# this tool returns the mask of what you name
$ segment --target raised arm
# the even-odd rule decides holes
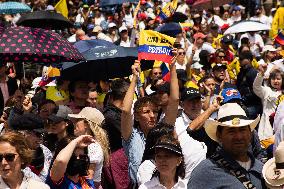
[[[220,102],[221,98],[219,97],[217,97],[209,107],[207,110],[202,113],[195,119],[189,124],[188,129],[192,131],[197,130],[199,130],[204,124],[206,120],[210,117],[212,113],[218,110],[220,106]]]
[[[264,72],[265,73],[267,69],[267,65],[265,64],[261,65],[259,65],[259,72],[256,77],[253,83],[253,90],[256,95],[262,99],[266,98],[265,97],[265,89],[262,85],[264,76]]]
[[[55,160],[50,171],[50,176],[53,182],[57,182],[64,177],[65,172],[69,161],[76,147],[82,147],[82,148],[86,147],[93,142],[95,142],[95,141],[92,136],[88,135],[82,135],[73,140],[64,148],[60,151]]]
[[[133,98],[135,93],[135,89],[138,79],[139,71],[139,67],[140,63],[137,59],[132,67],[133,78],[124,98],[122,106],[121,123],[121,133],[124,140],[128,140],[131,135],[133,128],[132,118],[131,111],[132,106],[133,102]]]
[[[173,49],[173,52],[174,56],[171,63],[170,68],[170,73],[171,77],[170,82],[170,93],[169,100],[165,114],[165,123],[172,125],[174,125],[177,117],[179,101],[179,91],[178,80],[177,76],[175,63],[176,59],[177,52],[176,49]]]

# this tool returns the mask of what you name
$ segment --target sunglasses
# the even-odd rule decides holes
[[[17,155],[12,153],[8,153],[6,154],[0,154],[0,162],[4,161],[3,160],[3,158],[8,162],[13,162],[16,156]]]
[[[183,52],[178,52],[178,55],[185,55],[187,53]]]
[[[163,73],[161,72],[155,72],[152,74],[157,75],[161,75]]]
[[[225,58],[225,56],[217,56],[220,58]]]

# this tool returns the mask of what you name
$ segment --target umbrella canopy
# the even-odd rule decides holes
[[[84,52],[92,48],[102,48],[111,47],[115,46],[113,47],[117,46],[112,43],[104,40],[95,39],[97,40],[81,40],[75,43],[74,45],[75,49],[76,47],[80,53]]]
[[[120,5],[127,2],[134,3],[140,1],[138,0],[100,0],[100,7],[112,6],[119,5]]]
[[[179,23],[171,22],[170,23],[166,23],[156,28],[155,31],[159,32],[166,35],[173,37],[176,37],[177,34],[182,33],[182,28],[180,24]]]
[[[192,6],[192,8],[197,9],[202,9],[200,10],[209,9],[213,9],[214,7],[218,7],[223,5],[226,4],[233,2],[233,0],[197,0],[197,2],[196,0]]]
[[[138,56],[138,48],[128,48],[117,46],[101,48],[93,48],[83,53],[83,55],[87,60],[86,62],[82,62],[78,64],[72,63],[64,63],[62,67],[62,71],[61,73],[63,78],[73,80],[79,80],[96,81],[117,78],[125,77],[131,75],[131,67]],[[153,61],[141,61],[141,69],[144,70],[151,69],[153,66]]]
[[[30,27],[34,27],[50,29],[60,29],[69,28],[73,26],[72,23],[61,14],[58,13],[53,11],[35,11],[30,13],[22,15],[21,17],[16,24],[18,25]]]
[[[257,31],[270,30],[271,28],[271,27],[267,25],[260,22],[254,21],[242,21],[234,24],[224,32],[225,36],[227,34],[239,33],[253,31]]]
[[[23,3],[15,2],[2,2],[4,3],[0,3],[0,14],[14,14],[26,12],[31,12],[31,8],[27,5]]]
[[[76,62],[84,60],[83,56],[79,53],[77,49],[73,47],[73,45],[56,33],[51,32],[51,31],[38,28],[22,27],[0,27],[0,55],[4,61],[19,62],[33,62],[50,63],[71,61]]]

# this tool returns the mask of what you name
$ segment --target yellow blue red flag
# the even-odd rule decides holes
[[[138,54],[138,58],[139,60],[143,59],[150,60],[157,60],[162,61],[167,63],[171,63],[171,60],[173,56],[172,51],[172,47],[175,41],[175,38],[160,33],[156,31],[150,30],[142,30],[140,33],[139,43]]]
[[[172,16],[176,10],[177,6],[178,0],[173,0],[169,2],[163,7],[162,7],[158,16],[161,20],[164,20]]]

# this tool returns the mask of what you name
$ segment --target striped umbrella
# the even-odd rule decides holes
[[[0,14],[14,14],[27,12],[31,12],[31,8],[27,5],[22,3],[16,2],[2,2],[4,3],[0,3]]]

